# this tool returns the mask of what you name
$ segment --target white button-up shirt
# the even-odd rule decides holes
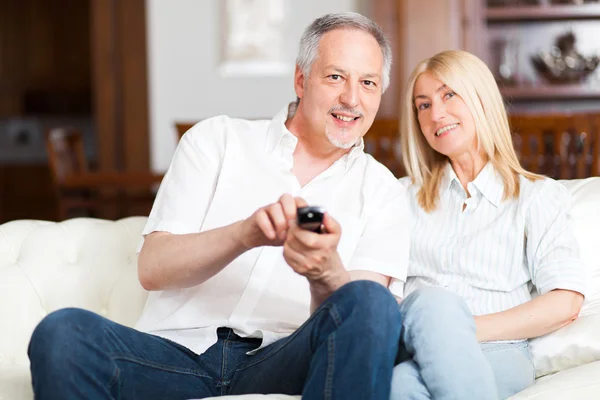
[[[418,186],[408,185],[409,203],[414,216],[408,277],[405,287],[405,295],[424,286],[444,287],[463,297],[474,315],[494,313],[517,306],[531,299],[532,283],[541,295],[553,289],[565,289],[585,293],[585,271],[571,225],[569,193],[563,185],[549,178],[532,182],[521,176],[520,195],[515,199],[503,200],[504,184],[489,162],[475,179],[466,186],[471,195],[469,199],[449,163],[440,187],[440,197],[437,208],[432,213],[426,213],[419,205],[417,199]],[[410,181],[403,179],[407,186]]]
[[[206,231],[227,225],[248,217],[259,208],[277,201],[282,194],[287,193],[304,198],[309,204],[322,206],[343,226],[338,251],[347,270],[366,270],[384,274],[404,283],[408,261],[410,216],[406,202],[406,190],[385,167],[363,152],[362,142],[302,188],[291,170],[297,138],[287,130],[284,124],[287,118],[287,106],[271,121],[248,121],[221,116],[208,119],[196,125],[183,136],[160,188],[143,234],[159,231],[181,234]],[[281,247],[259,247],[243,253],[216,275],[198,286],[186,289],[151,292],[136,328],[177,342],[200,354],[217,341],[216,327],[231,327],[239,336],[263,338],[262,347],[290,334],[309,317],[310,295],[307,280],[293,271],[284,260]]]

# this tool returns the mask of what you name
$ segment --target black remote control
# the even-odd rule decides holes
[[[323,217],[325,212],[324,208],[316,206],[308,206],[306,207],[301,207],[297,209],[297,222],[300,227],[317,233],[322,233],[321,228],[323,221]]]

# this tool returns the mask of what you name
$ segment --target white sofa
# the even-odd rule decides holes
[[[145,217],[133,217],[117,221],[86,219],[74,219],[59,223],[28,220],[11,221],[0,226],[0,400],[32,399],[27,351],[30,335],[38,322],[51,311],[70,306],[85,308],[129,326],[133,325],[141,312],[146,296],[137,279],[136,268],[136,247],[145,221]],[[538,378],[534,386],[512,397],[516,400],[531,399],[600,399],[600,292],[600,178],[563,182],[573,194],[574,202],[573,212],[575,230],[581,247],[582,254],[589,267],[592,292],[585,302],[580,317],[575,323],[549,335],[530,341]],[[247,399],[291,399],[295,397],[250,395],[240,397]]]

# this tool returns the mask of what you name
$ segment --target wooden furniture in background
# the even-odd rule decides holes
[[[186,132],[196,123],[175,123],[178,139],[181,139],[185,132]]]
[[[57,210],[53,183],[50,178],[49,169],[46,164],[2,164],[0,168],[0,223],[21,219],[56,220],[56,208]]]
[[[509,119],[514,144],[521,163],[528,170],[557,179],[565,179],[586,178],[592,176],[600,176],[600,114],[553,114],[549,115],[511,115]],[[375,121],[365,137],[365,151],[387,166],[398,178],[406,174],[403,164],[399,138],[399,119],[380,119]]]
[[[96,136],[98,169],[104,171],[139,171],[140,175],[148,175],[150,168],[149,158],[148,95],[145,0],[1,0],[0,5],[0,117],[6,121],[15,118],[40,118],[53,120],[48,124],[43,123],[44,128],[56,124],[68,124],[73,119],[93,120]],[[34,160],[0,161],[0,221],[30,218],[52,220],[57,219],[54,192],[48,166],[43,158]]]
[[[0,8],[0,116],[9,117],[38,114],[51,115],[91,115],[91,90],[90,33],[89,26],[90,0],[1,0]]]
[[[365,152],[369,153],[376,159],[390,169],[391,172],[397,177],[405,176],[406,174],[402,161],[399,132],[400,132],[399,123],[399,119],[378,119],[373,122],[371,127],[364,137],[365,147]]]
[[[74,212],[83,210],[87,215],[103,217],[112,212],[111,218],[121,218],[129,215],[130,206],[142,203],[143,207],[139,214],[145,215],[149,213],[154,197],[156,187],[160,182],[163,176],[142,172],[90,172],[85,155],[82,136],[79,131],[67,128],[55,128],[49,130],[46,136],[46,141],[48,160],[57,198],[58,212],[58,219],[62,220],[73,216]]]
[[[570,115],[558,114],[550,115],[510,115],[510,122],[511,130],[513,134],[513,141],[520,160],[525,169],[557,179],[566,179],[583,178],[600,175],[599,163],[600,133],[600,114],[576,114]]]
[[[88,0],[90,9],[91,53],[93,100],[93,113],[96,120],[98,152],[98,166],[100,171],[150,171],[148,92],[149,83],[147,70],[146,11],[146,0]]]
[[[479,53],[488,63],[493,72],[499,74],[498,56],[502,57],[503,51],[492,49],[494,42],[500,39],[519,42],[514,51],[516,58],[511,68],[516,68],[512,80],[501,85],[502,93],[509,102],[524,105],[529,103],[555,101],[562,101],[575,99],[600,101],[600,88],[593,79],[569,84],[553,84],[548,82],[536,72],[530,73],[530,59],[536,49],[550,51],[558,33],[564,33],[567,29],[561,28],[567,25],[577,34],[578,42],[593,39],[598,32],[594,26],[600,19],[600,4],[557,4],[557,2],[540,2],[530,5],[513,5],[508,2],[502,5],[486,6],[485,1],[479,7],[480,19],[482,23],[479,37],[487,37],[491,41],[485,44],[486,48],[482,48]]]

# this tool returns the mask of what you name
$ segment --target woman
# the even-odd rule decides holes
[[[493,75],[480,59],[464,51],[445,51],[419,63],[409,80],[403,113],[402,146],[405,166],[410,178],[408,190],[414,221],[408,277],[403,293],[392,284],[390,289],[404,299],[400,304],[404,319],[403,339],[406,345],[407,355],[394,371],[392,398],[506,398],[534,383],[535,374],[526,339],[547,334],[568,324],[576,319],[584,297],[585,277],[569,215],[570,199],[568,192],[559,182],[523,170],[516,156],[502,99]],[[532,285],[540,295],[532,299]]]

